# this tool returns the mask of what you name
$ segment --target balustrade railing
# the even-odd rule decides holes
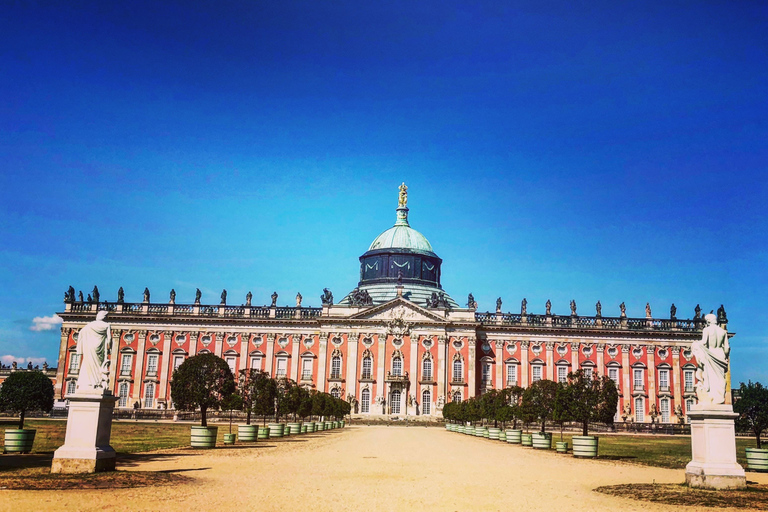
[[[280,319],[286,319],[295,317],[294,308],[280,307],[282,308],[276,308],[275,318]]]
[[[192,314],[194,310],[192,305],[176,305],[178,306],[174,306],[174,313],[177,314]]]
[[[605,329],[616,330],[620,329],[635,330],[654,330],[669,331],[673,330],[690,331],[701,330],[704,326],[704,321],[697,319],[680,320],[676,319],[658,319],[614,317],[577,316],[528,314],[524,316],[519,314],[511,313],[500,313],[482,312],[475,314],[475,320],[485,325],[493,325],[501,323],[503,325],[524,325],[540,327],[598,329]]]
[[[250,314],[251,318],[269,318],[269,315],[270,309],[266,307],[257,307],[251,309],[251,313]]]
[[[235,317],[239,318],[244,316],[244,307],[236,306],[226,306],[224,310],[224,317]]]
[[[199,312],[200,316],[218,316],[218,306],[200,306]]]
[[[152,314],[164,314],[168,312],[168,305],[158,304],[152,304],[148,305],[148,312]]]

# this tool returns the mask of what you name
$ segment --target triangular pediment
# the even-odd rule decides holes
[[[418,323],[448,323],[447,319],[439,314],[417,305],[401,297],[398,297],[390,301],[364,310],[349,317],[350,319],[369,320],[388,322],[393,320],[400,319],[411,324]]]

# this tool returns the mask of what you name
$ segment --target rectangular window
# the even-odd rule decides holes
[[[76,390],[76,380],[68,380],[67,383],[66,394],[69,395],[74,394]]]
[[[685,400],[685,408],[686,406],[685,414],[687,415],[690,411],[694,404],[694,400],[691,398]]]
[[[669,399],[660,399],[661,422],[664,423],[670,423],[670,404]]]
[[[461,360],[455,360],[453,363],[453,382],[463,382],[463,366]]]
[[[74,352],[73,351],[70,355],[69,369],[70,373],[78,373],[79,371],[79,366],[80,356]]]
[[[130,375],[132,367],[132,354],[123,354],[122,356],[120,373],[124,375]]]
[[[618,391],[620,389],[619,382],[619,369],[614,367],[612,367],[608,369],[608,374],[609,378],[613,381]]]
[[[684,392],[694,392],[694,370],[684,370]]]
[[[643,369],[634,369],[633,374],[634,380],[633,378],[634,390],[643,390],[644,388]]]
[[[507,364],[507,385],[513,386],[517,384],[517,366],[513,364]]]
[[[125,381],[119,385],[119,400],[118,407],[127,407],[129,385]]]
[[[341,377],[341,358],[337,356],[332,358],[331,373],[331,378],[337,378],[337,379]]]
[[[659,384],[660,390],[668,390],[669,388],[669,371],[664,369],[665,370],[659,370]]]
[[[491,382],[491,367],[492,369],[491,363],[487,362],[489,363],[483,363],[482,372],[482,381],[484,385],[489,385]]]
[[[430,359],[426,359],[423,361],[422,376],[423,380],[428,381],[432,380],[432,360]]]
[[[402,359],[399,357],[395,357],[392,362],[392,375],[395,376],[401,376],[402,374]]]
[[[566,383],[567,381],[568,367],[566,366],[558,366],[557,369],[557,381],[560,383]]]
[[[368,357],[363,358],[362,371],[362,379],[372,379],[372,358]]]
[[[287,363],[287,359],[285,358],[281,358],[277,360],[276,377],[285,377],[286,375]]]
[[[261,357],[255,356],[257,357],[251,357],[251,363],[250,368],[256,370],[260,370],[261,368]]]
[[[540,365],[536,365],[532,366],[532,382],[534,382],[538,381],[542,379],[542,366]]]
[[[157,354],[149,354],[147,360],[147,375],[157,375],[158,356]]]
[[[236,365],[237,357],[235,356],[227,356],[225,360],[229,367],[233,375],[236,374]]]
[[[154,384],[150,383],[146,385],[145,390],[144,408],[153,408],[154,396]]]
[[[582,369],[585,378],[591,380],[593,376],[593,369],[588,367]]]
[[[178,355],[174,357],[174,363],[173,367],[174,371],[184,362],[184,356]]]
[[[369,413],[370,409],[370,391],[368,390],[363,390],[361,396],[361,413]]]
[[[642,398],[637,398],[635,401],[635,422],[640,423],[644,423],[644,402]]]
[[[311,380],[312,376],[312,367],[313,361],[309,358],[305,358],[302,362],[302,380]]]

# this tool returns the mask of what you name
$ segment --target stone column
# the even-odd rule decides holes
[[[447,367],[447,349],[448,345],[446,342],[446,336],[440,335],[438,339],[437,366],[436,370],[437,376],[437,394],[445,397],[445,403],[448,403],[448,387],[447,383],[450,379]]]
[[[580,342],[571,342],[572,369],[571,372],[575,372],[579,370],[579,350]]]
[[[682,405],[683,401],[682,396],[681,375],[680,360],[680,347],[673,346],[671,349],[673,364],[671,379],[672,389],[674,400],[674,404],[671,408],[670,414],[677,418],[677,416],[674,412],[677,407]]]
[[[628,402],[632,408],[633,413],[634,411],[634,404],[632,404],[632,398],[631,375],[630,373],[631,369],[629,365],[629,356],[630,346],[625,344],[626,345],[621,345],[622,357],[621,363],[622,367],[622,375],[623,388],[622,390],[623,400],[622,409]]]
[[[500,340],[496,340],[495,344],[496,372],[496,379],[495,389],[500,390],[504,388],[504,355],[503,353],[504,341]]]
[[[214,349],[213,353],[221,358],[223,355],[223,341],[225,334],[224,332],[216,332],[215,334],[216,338],[214,344]]]
[[[117,396],[116,382],[117,376],[120,371],[120,363],[121,365],[119,350],[119,343],[122,330],[120,329],[111,329],[112,337],[110,351],[110,369],[108,389],[112,390],[113,395]]]
[[[157,400],[166,400],[166,405],[170,394],[167,389],[167,385],[170,365],[172,365],[171,344],[173,332],[167,331],[163,333],[163,339],[162,352],[159,364],[161,364],[160,375],[160,381],[156,397]]]
[[[298,382],[299,380],[299,370],[300,362],[299,357],[301,342],[301,334],[293,334],[291,337],[292,346],[291,349],[290,373],[290,377],[293,381]]]
[[[197,345],[199,334],[198,332],[192,332],[190,333],[189,346],[189,357],[196,355],[197,351]]]
[[[598,375],[602,376],[607,375],[604,362],[604,353],[605,345],[601,343],[596,343],[595,347],[597,355],[597,369]]]
[[[407,394],[412,394],[416,397],[416,401],[419,401],[418,384],[419,364],[418,353],[419,335],[412,334],[410,337],[410,352],[409,357],[410,361],[409,368],[409,381],[404,392]],[[416,415],[416,406],[414,405],[408,410],[408,414]]]
[[[238,371],[243,371],[247,369],[248,359],[248,354],[249,342],[250,334],[246,333],[240,333],[240,361],[238,367]],[[235,377],[237,382],[238,375],[236,375]]]
[[[354,396],[359,400],[357,393],[358,372],[357,367],[358,359],[359,333],[352,333],[348,335],[347,342],[347,365],[346,390],[348,395],[350,394]]]
[[[141,385],[143,381],[144,357],[147,333],[147,330],[139,330],[135,333],[138,337],[135,366],[133,376],[134,380],[130,406],[132,407],[135,402],[140,401]]]
[[[648,400],[649,404],[648,407],[650,413],[651,404],[656,404],[657,400],[656,393],[656,378],[655,355],[655,345],[648,345],[645,347],[647,356],[648,373],[647,377],[648,385]]]
[[[520,377],[520,387],[527,388],[529,384],[529,355],[528,350],[530,342],[526,341],[521,341],[520,344],[521,349],[520,354],[521,354]]]
[[[554,350],[554,342],[545,342],[546,358],[546,379],[553,381],[555,380],[554,371],[555,370],[554,357],[553,348]]]
[[[469,354],[467,367],[468,383],[468,398],[477,396],[475,371],[476,367],[476,338],[472,337],[467,338],[469,350]]]
[[[58,365],[56,377],[55,394],[54,396],[58,399],[64,399],[65,367],[69,364],[67,348],[69,336],[72,329],[67,327],[62,327],[60,335],[60,346],[58,358]],[[67,304],[68,308],[71,305]]]
[[[265,358],[266,358],[265,365],[265,371],[272,377],[274,377],[273,370],[274,357],[275,333],[267,333],[267,342]]]
[[[328,344],[328,333],[321,333],[319,339],[318,371],[317,380],[317,390],[324,393],[326,389],[327,358]]]
[[[387,402],[384,406],[388,408],[387,388],[385,381],[385,362],[386,356],[385,352],[387,335],[381,333],[378,337],[378,348],[376,358],[376,373],[377,395],[383,397]]]

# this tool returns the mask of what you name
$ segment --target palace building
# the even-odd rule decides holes
[[[568,373],[579,369],[611,377],[621,393],[616,417],[638,422],[677,423],[695,401],[694,383],[695,361],[689,348],[692,341],[700,338],[705,323],[697,306],[694,319],[676,319],[674,305],[669,319],[653,318],[648,306],[645,318],[627,318],[622,303],[620,317],[603,316],[598,302],[595,316],[580,316],[572,300],[569,315],[553,314],[548,300],[545,313],[528,313],[525,298],[518,313],[502,312],[500,298],[495,312],[479,312],[471,294],[463,308],[441,286],[441,261],[426,238],[408,224],[407,187],[401,186],[395,225],[377,236],[360,259],[360,284],[335,304],[332,292],[324,290],[321,307],[303,307],[301,294],[296,297],[296,307],[277,307],[277,294],[272,295],[271,305],[253,306],[250,292],[243,306],[228,305],[225,290],[218,304],[202,304],[199,290],[194,303],[177,304],[172,290],[169,302],[152,302],[146,288],[142,302],[125,302],[121,287],[116,302],[101,302],[96,287],[90,300],[77,299],[71,286],[65,298],[56,384],[56,397],[64,401],[75,389],[79,361],[75,351],[79,329],[94,319],[97,311],[107,309],[112,331],[110,386],[121,408],[173,409],[169,385],[174,371],[188,356],[211,352],[226,360],[233,372],[254,368],[351,401],[355,414],[440,417],[443,404],[513,385],[526,386],[539,379],[564,381]]]

